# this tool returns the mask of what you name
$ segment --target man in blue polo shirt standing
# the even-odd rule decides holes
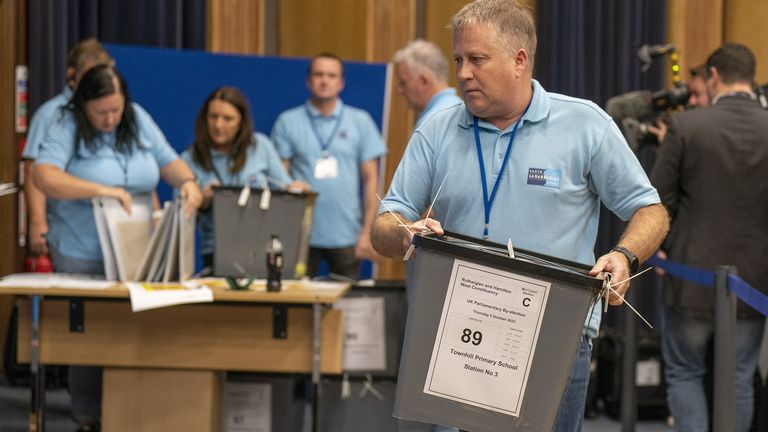
[[[419,112],[414,129],[418,128],[430,116],[441,109],[461,103],[461,99],[456,94],[456,89],[448,86],[448,63],[439,47],[432,42],[419,39],[410,42],[395,53],[392,60],[397,80],[397,90],[406,100],[411,107]]]
[[[339,57],[330,53],[323,53],[311,58],[306,82],[311,95],[307,103],[281,113],[272,129],[272,139],[292,178],[309,183],[318,196],[315,205],[308,268],[308,276],[316,276],[321,260],[327,260],[331,273],[357,279],[359,273],[359,259],[377,259],[370,242],[370,228],[378,206],[376,195],[378,186],[378,161],[387,151],[372,117],[363,110],[344,104],[339,96],[344,87],[343,63]]]
[[[536,39],[535,25],[531,11],[512,0],[477,0],[465,6],[451,21],[457,77],[464,103],[435,113],[413,134],[372,229],[373,244],[382,255],[402,258],[415,232],[424,226],[441,235],[444,229],[505,244],[510,239],[515,246],[582,263],[594,263],[591,275],[610,272],[617,283],[609,300],[614,305],[621,304],[630,283],[625,281],[641,262],[653,255],[668,229],[668,215],[640,165],[612,119],[592,102],[547,92],[532,76]],[[555,430],[571,432],[581,430],[588,381],[591,339],[596,336],[602,307],[595,307],[593,316],[588,316],[583,335],[558,412]],[[617,246],[595,261],[593,252],[601,203],[629,223]],[[420,220],[445,180],[441,193],[433,208],[434,217]],[[387,210],[391,210],[414,229],[404,229]]]

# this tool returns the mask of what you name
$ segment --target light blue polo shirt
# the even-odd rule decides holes
[[[478,122],[489,193],[496,179],[501,178],[490,216],[489,240],[504,244],[509,240],[517,247],[590,265],[595,263],[594,250],[598,226],[600,202],[626,222],[639,208],[660,202],[658,195],[612,119],[592,102],[547,92],[534,79],[532,102],[517,131],[505,171],[499,172],[514,124],[503,131],[484,121]],[[445,184],[434,206],[435,218],[448,230],[479,238],[483,236],[484,208],[480,172],[473,127],[473,117],[463,104],[436,113],[414,132],[384,200],[388,208],[416,221],[428,207],[444,178]],[[588,320],[589,336],[596,337],[601,312],[598,306]],[[382,204],[378,213],[387,211]]]
[[[439,110],[462,103],[462,99],[457,94],[455,88],[449,87],[438,92],[430,98],[424,109],[419,115],[416,121],[414,128],[415,129],[421,126],[427,118]]]
[[[181,158],[188,164],[195,174],[202,189],[217,180],[222,186],[242,186],[247,185],[258,188],[284,189],[292,180],[285,170],[272,142],[266,135],[259,133],[254,133],[253,138],[256,144],[248,148],[245,164],[240,172],[234,174],[230,170],[230,159],[228,155],[211,148],[210,153],[215,170],[207,171],[193,160],[190,147],[182,153]],[[214,252],[214,232],[213,215],[211,211],[198,212],[197,218],[201,228],[201,253],[206,255]]]
[[[346,105],[339,99],[331,116],[325,117],[308,101],[303,105],[288,110],[280,114],[273,128],[271,136],[282,159],[291,161],[290,173],[293,178],[307,182],[318,195],[315,205],[310,246],[321,248],[341,248],[355,245],[362,223],[362,205],[360,197],[360,164],[383,156],[387,151],[374,121],[366,111]],[[336,129],[328,148],[329,155],[338,161],[338,175],[334,178],[315,179],[315,163],[321,158],[322,144],[317,136],[323,141],[327,142]]]
[[[69,86],[65,86],[61,93],[57,95],[40,105],[32,117],[28,131],[26,143],[22,156],[25,159],[33,160],[36,159],[39,151],[40,144],[43,140],[47,131],[51,125],[61,118],[62,114],[61,108],[67,104],[72,97],[73,91]]]
[[[76,177],[105,185],[125,188],[131,194],[148,193],[154,190],[159,180],[159,170],[176,159],[177,155],[149,114],[136,104],[132,104],[137,122],[140,143],[145,148],[135,148],[130,156],[114,151],[115,132],[98,134],[99,149],[92,153],[81,144],[79,155],[75,155],[75,123],[73,114],[68,111],[49,128],[41,144],[35,165],[52,164]],[[69,257],[88,260],[103,260],[93,213],[91,199],[69,200],[58,200],[48,198],[49,231],[47,237],[50,244],[62,254]]]

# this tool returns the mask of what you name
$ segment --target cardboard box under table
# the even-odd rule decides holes
[[[409,310],[393,415],[402,419],[454,426],[474,432],[515,431],[546,431],[552,429],[580,339],[585,320],[600,293],[602,281],[587,275],[588,266],[520,250],[511,259],[505,246],[451,233],[439,238],[418,235],[413,239],[417,249],[414,298]]]

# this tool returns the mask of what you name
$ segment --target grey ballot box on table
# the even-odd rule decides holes
[[[453,426],[473,432],[517,431],[538,432],[552,429],[582,333],[584,321],[599,297],[602,287],[602,280],[588,276],[589,266],[522,250],[515,251],[516,258],[510,258],[506,246],[447,232],[441,237],[415,235],[414,242],[417,249],[414,300],[410,303],[397,385],[394,416],[402,419]],[[535,309],[522,310],[523,302]],[[502,301],[515,300],[512,307]]]
[[[250,188],[250,195],[244,206],[238,203],[244,187],[215,187],[213,200],[214,238],[214,275],[226,277],[254,277],[263,278],[267,277],[265,248],[272,234],[277,234],[283,245],[283,278],[298,278],[305,275],[316,193],[295,193],[284,191],[270,191],[270,200],[263,200],[264,189]]]

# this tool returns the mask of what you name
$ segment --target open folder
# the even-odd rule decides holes
[[[108,280],[164,282],[186,280],[194,273],[194,247],[195,217],[186,217],[183,212],[184,203],[181,198],[165,203],[160,221],[152,228],[152,204],[151,195],[133,197],[132,210],[129,215],[117,199],[103,197],[93,198],[93,206],[105,267],[105,275]]]

